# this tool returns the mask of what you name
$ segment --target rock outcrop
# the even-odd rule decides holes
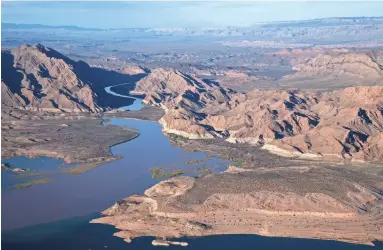
[[[292,90],[286,91],[263,91],[255,90],[247,94],[244,101],[231,103],[231,109],[221,113],[207,116],[201,123],[208,125],[219,131],[227,130],[231,136],[226,140],[233,142],[242,142],[260,145],[265,149],[277,154],[290,157],[298,157],[314,159],[327,159],[331,160],[348,159],[360,161],[381,161],[383,157],[383,87],[377,86],[373,87],[355,87],[331,92],[319,93],[307,91]]]
[[[383,161],[383,87],[379,86],[352,87],[340,90],[329,92],[302,91],[294,89],[290,90],[254,90],[246,94],[240,94],[213,84],[209,84],[197,78],[175,71],[157,69],[138,83],[133,93],[145,95],[145,103],[162,106],[166,112],[160,122],[164,128],[164,132],[175,134],[191,139],[209,139],[220,137],[234,143],[248,143],[260,146],[264,149],[276,154],[288,157],[297,157],[306,159],[340,161]],[[370,61],[371,73],[379,74],[377,66]]]
[[[194,76],[188,75],[178,71],[159,68],[153,70],[152,73],[138,82],[135,89],[129,93],[145,95],[144,103],[161,106],[167,111],[164,116],[160,121],[166,132],[177,134],[193,139],[204,138],[213,138],[220,135],[220,133],[199,122],[205,118],[205,114],[200,111],[207,107],[228,103],[235,92],[229,89],[223,88],[213,83],[206,82]]]
[[[2,101],[2,105],[10,107],[29,110],[46,111],[85,112],[98,112],[102,110],[119,107],[128,104],[129,99],[109,95],[103,90],[106,86],[131,82],[131,76],[115,71],[91,67],[86,63],[82,61],[74,61],[69,58],[50,48],[38,44],[33,46],[29,45],[24,45],[12,50],[2,50],[2,64],[1,68],[2,74],[2,86],[1,90]]]
[[[39,44],[35,46],[26,45],[14,49],[10,51],[2,51],[2,105],[28,109],[41,110],[54,110],[95,112],[101,110],[100,106],[95,101],[96,97],[89,85],[80,79],[73,70],[72,62],[56,51]]]
[[[221,103],[230,100],[230,96],[233,92],[232,90],[223,88],[215,84],[204,81],[191,75],[188,75],[176,70],[157,68],[152,71],[149,75],[138,82],[135,89],[130,93],[145,95],[145,102],[151,104],[157,105],[166,102],[168,107],[170,106],[179,105],[195,109],[201,108],[211,103]]]
[[[146,74],[148,70],[144,68],[137,65],[130,65],[125,67],[120,70],[122,72],[120,73],[131,75],[135,75]]]

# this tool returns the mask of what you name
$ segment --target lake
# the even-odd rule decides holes
[[[191,160],[202,160],[205,166],[215,172],[220,172],[226,169],[229,162],[202,152],[189,152],[174,146],[162,132],[162,127],[156,122],[133,120],[115,118],[104,123],[132,127],[140,130],[140,136],[134,140],[111,147],[111,152],[115,155],[123,156],[122,159],[104,164],[97,168],[83,174],[74,176],[62,174],[55,175],[51,183],[33,186],[29,188],[15,190],[2,188],[2,249],[50,250],[67,249],[75,250],[102,249],[159,249],[150,245],[153,238],[147,237],[139,238],[128,244],[121,239],[111,236],[116,231],[113,227],[99,224],[89,224],[90,220],[99,216],[99,212],[112,205],[116,201],[136,193],[141,195],[146,189],[161,181],[151,177],[150,168],[157,167],[164,167],[172,170],[177,169],[194,168],[202,164],[186,164]],[[374,248],[358,245],[329,241],[301,239],[271,238],[252,235],[226,235],[184,239],[190,244],[186,249],[295,249],[359,249],[382,249],[382,243]],[[29,168],[33,171],[55,169],[67,166],[62,160],[45,157],[30,159],[23,157],[14,157],[1,162],[11,164],[16,167]],[[6,187],[13,184],[17,178],[15,173],[2,173],[2,185]],[[137,109],[142,108],[142,102],[137,102]],[[185,249],[182,247],[171,246],[172,249]]]
[[[88,221],[98,216],[98,214],[91,214],[89,215],[25,228],[3,233],[2,238],[2,245],[3,249],[14,250],[94,250],[108,249],[119,250],[145,250],[162,249],[165,247],[155,247],[151,245],[152,237],[143,237],[135,239],[130,243],[123,242],[123,239],[112,236],[116,230],[111,226],[96,224],[89,224]],[[214,236],[191,238],[182,238],[181,241],[186,241],[190,244],[186,248],[179,246],[172,246],[168,249],[180,250],[178,249],[197,250],[211,250],[215,249],[224,250],[251,249],[274,250],[321,250],[325,249],[348,250],[372,250],[383,249],[383,244],[377,242],[375,247],[338,242],[334,241],[303,239],[298,239],[271,237],[265,237],[253,235],[224,235],[220,236]]]

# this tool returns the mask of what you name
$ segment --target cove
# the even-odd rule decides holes
[[[183,149],[175,147],[163,133],[161,125],[155,122],[114,118],[105,122],[105,125],[111,124],[123,126],[129,126],[139,130],[140,135],[133,140],[111,147],[113,155],[123,156],[120,160],[106,163],[88,172],[78,175],[59,174],[53,177],[51,183],[33,186],[25,189],[2,191],[2,229],[7,230],[75,217],[101,211],[112,205],[117,201],[133,194],[142,194],[145,190],[162,180],[152,178],[150,169],[156,167],[164,167],[170,169],[181,169],[198,167],[198,165],[184,164],[191,160],[204,160],[205,167],[209,168],[218,173],[227,167],[228,162],[215,157],[208,157],[208,153],[198,152],[188,152]],[[40,157],[32,159],[21,157],[15,157],[1,162],[11,164],[15,167],[35,169],[56,169],[61,165],[65,165],[63,161],[47,157]],[[12,178],[2,176],[3,185],[11,185]]]

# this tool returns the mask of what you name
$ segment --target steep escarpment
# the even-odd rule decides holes
[[[164,127],[164,131],[181,135],[186,137],[195,139],[202,138],[213,138],[217,136],[221,136],[219,132],[201,123],[206,116],[202,109],[211,106],[219,105],[227,103],[231,100],[231,96],[236,93],[232,90],[223,88],[215,84],[203,81],[198,78],[178,71],[159,68],[152,71],[152,73],[138,82],[135,89],[131,93],[145,96],[144,102],[148,104],[162,106],[166,111],[165,116],[159,121]]]
[[[188,75],[176,70],[157,68],[152,71],[149,75],[138,82],[135,89],[130,93],[146,95],[144,102],[157,105],[161,103],[167,103],[167,106],[178,104],[180,104],[185,107],[196,109],[201,108],[211,103],[221,103],[229,100],[233,91],[229,89],[225,89],[215,84],[204,81],[194,76]]]
[[[12,50],[2,50],[2,105],[10,107],[31,110],[57,111],[96,112],[117,106],[123,101],[127,104],[128,99],[115,97],[112,101],[103,88],[112,84],[119,84],[129,82],[131,76],[120,73],[99,68],[93,68],[84,62],[80,61],[76,62],[50,48],[38,44],[34,46],[24,45]]]
[[[146,190],[144,195],[135,195],[122,200],[103,212],[104,217],[93,220],[92,222],[113,225],[120,231],[114,234],[128,242],[134,238],[144,236],[153,236],[163,239],[187,236],[200,236],[226,234],[254,234],[270,236],[328,239],[371,245],[374,240],[382,240],[382,196],[374,190],[382,189],[380,176],[356,175],[355,172],[342,169],[319,167],[301,167],[292,168],[271,168],[247,169],[231,167],[223,173],[209,175],[201,178],[185,177],[177,177],[162,182]]]
[[[17,48],[11,51],[2,51],[3,64],[2,69],[2,104],[7,106],[20,107],[31,109],[51,110],[58,109],[70,111],[89,111],[94,112],[101,109],[99,105],[95,102],[96,97],[90,86],[77,77],[72,66],[65,57],[52,50],[41,45],[31,46],[26,45]]]
[[[381,161],[383,157],[383,146],[382,142],[383,130],[383,87],[376,86],[374,87],[356,87],[330,92],[321,93],[295,90],[285,91],[263,91],[255,90],[247,94],[242,102],[233,103],[230,110],[214,115],[209,115],[201,122],[218,130],[227,130],[229,135],[228,141],[256,144],[272,152],[283,156],[316,159],[330,159],[334,160],[345,159],[364,161]]]

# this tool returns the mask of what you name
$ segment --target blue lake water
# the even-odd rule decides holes
[[[43,171],[47,173],[46,177],[51,178],[50,172],[52,172],[52,175],[61,169],[68,167],[72,167],[77,164],[66,164],[63,160],[47,157],[29,158],[22,156],[17,157],[13,157],[9,159],[2,160],[2,163],[6,163],[16,167],[22,168],[28,171],[24,173],[17,173],[10,171],[2,171],[1,178],[2,182],[1,183],[2,192],[10,191],[11,187],[17,184],[26,182],[32,180],[36,178],[36,176],[24,177],[20,176],[33,174],[38,172]]]
[[[189,152],[173,146],[167,137],[162,133],[160,124],[153,122],[113,118],[105,124],[126,125],[138,129],[141,133],[136,139],[112,147],[111,152],[115,155],[123,156],[122,159],[104,164],[90,171],[80,175],[59,174],[52,177],[53,182],[34,186],[26,189],[19,189],[2,191],[2,229],[9,229],[78,216],[100,211],[112,205],[116,201],[136,193],[141,193],[145,190],[159,181],[151,177],[150,168],[157,167],[165,167],[170,170],[180,168],[193,168],[201,166],[197,164],[193,165],[184,164],[186,161],[195,159],[206,160],[205,166],[219,172],[227,167],[228,162],[214,157],[208,159],[208,154],[200,152]],[[30,159],[23,157],[15,157],[5,161],[16,167],[35,169],[57,169],[64,163],[60,160],[44,157]],[[20,179],[16,178],[14,173],[3,172],[8,174],[2,177],[2,185],[9,186],[16,180],[20,182]]]
[[[131,105],[127,106],[123,106],[118,109],[124,110],[128,110],[133,111],[139,110],[141,109],[143,104],[142,103],[142,99],[131,96],[123,95],[115,92],[111,90],[112,87],[117,86],[128,84],[132,84],[130,83],[124,83],[126,84],[122,84],[105,87],[105,91],[110,94],[113,95],[121,97],[130,99],[134,99],[134,101]]]
[[[117,230],[111,226],[96,224],[89,224],[88,221],[98,216],[98,214],[90,214],[90,215],[68,219],[51,223],[38,225],[4,233],[2,235],[2,249],[17,250],[99,250],[103,249],[124,250],[144,250],[163,249],[163,247],[153,247],[150,242],[155,238],[149,237],[143,237],[135,239],[130,243],[126,243],[122,239],[112,236]],[[178,240],[189,242],[189,247],[172,246],[168,249],[181,250],[179,249],[200,250],[212,250],[216,249],[223,250],[252,249],[273,250],[322,250],[326,249],[333,250],[376,250],[383,249],[383,243],[376,242],[375,247],[345,243],[333,241],[302,239],[267,237],[252,235],[224,235],[220,236],[214,236],[190,238],[182,238]]]
[[[141,250],[158,248],[151,245],[152,238],[144,237],[136,239],[130,244],[126,243],[121,239],[112,236],[116,230],[110,226],[95,224],[88,224],[90,220],[99,216],[99,212],[112,205],[116,201],[136,193],[141,194],[145,190],[159,181],[151,177],[150,168],[157,167],[165,167],[169,170],[200,167],[201,164],[189,165],[184,163],[189,160],[204,160],[204,165],[216,172],[224,171],[228,162],[201,152],[189,152],[173,146],[167,137],[162,133],[160,124],[153,122],[114,118],[108,121],[106,125],[110,124],[133,127],[140,131],[140,136],[131,141],[117,145],[111,148],[111,152],[115,155],[122,155],[122,159],[104,164],[97,168],[83,174],[74,176],[62,174],[54,176],[52,183],[33,186],[26,189],[22,189],[2,191],[2,248],[8,250],[12,249],[23,250],[53,250],[126,249],[134,249]],[[329,249],[341,250],[346,249],[383,249],[380,243],[374,248],[367,246],[328,241],[300,239],[270,238],[251,235],[226,235],[185,239],[190,245],[187,249],[209,250],[214,249],[295,249],[312,249],[316,250]],[[45,157],[30,159],[23,157],[16,157],[3,161],[16,167],[29,168],[33,171],[40,170],[48,171],[67,166],[62,160]],[[15,182],[17,175],[11,172],[2,172],[2,185],[8,186]],[[171,246],[172,249],[186,249],[182,247]],[[142,103],[138,103],[137,109],[141,108]]]

